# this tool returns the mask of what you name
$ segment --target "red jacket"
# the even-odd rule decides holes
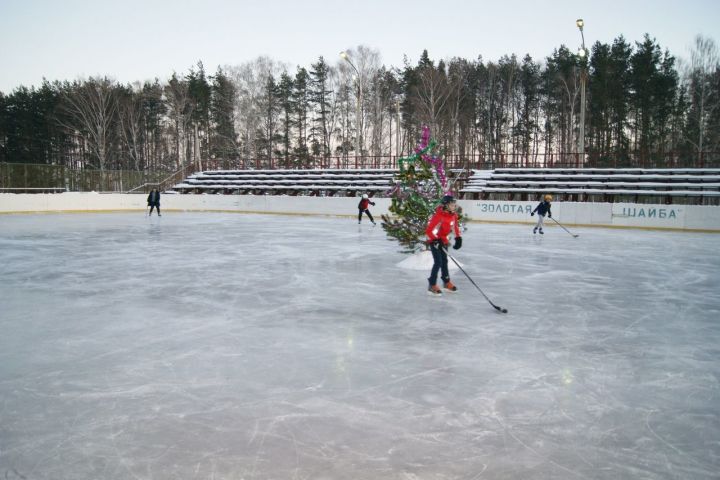
[[[361,199],[358,206],[359,210],[361,210],[363,211],[367,209],[369,204],[375,205],[375,203],[370,201],[369,199]]]
[[[442,241],[444,245],[448,245],[449,241],[447,237],[451,230],[454,232],[456,238],[461,236],[458,223],[458,218],[456,213],[445,210],[441,204],[436,210],[429,222],[426,229],[426,235],[431,242],[438,238]]]

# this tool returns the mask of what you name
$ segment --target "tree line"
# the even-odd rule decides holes
[[[298,66],[294,69],[265,57],[237,66],[220,67],[209,75],[201,62],[183,74],[173,73],[169,79],[123,85],[107,77],[69,81],[44,81],[40,87],[20,87],[7,94],[0,92],[0,162],[44,164],[103,170],[177,170],[191,163],[229,168],[296,168],[320,166],[338,159],[346,162],[373,159],[390,162],[395,157],[412,153],[424,124],[429,126],[451,166],[542,166],[645,167],[720,166],[720,63],[716,44],[710,38],[698,36],[687,60],[678,60],[648,35],[633,45],[622,36],[609,43],[595,42],[587,56],[580,56],[561,45],[542,61],[510,55],[495,61],[457,58],[435,61],[424,51],[417,63],[392,68],[381,64],[379,52],[362,46],[349,51],[346,60],[339,58],[332,64],[322,57],[308,67]],[[583,83],[586,90],[584,156],[578,151]]]

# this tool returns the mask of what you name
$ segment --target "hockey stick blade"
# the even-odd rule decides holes
[[[493,308],[502,313],[508,313],[508,310],[499,306],[494,304],[489,298],[482,290],[465,271],[459,264],[452,255],[450,255],[447,249],[443,248],[446,254],[455,264],[475,287],[483,296]]]
[[[554,222],[569,234],[575,238],[579,237],[579,234],[574,234],[571,232],[556,220],[554,218],[550,217]]]

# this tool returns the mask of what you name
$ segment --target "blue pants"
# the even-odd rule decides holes
[[[448,261],[447,252],[443,248],[439,248],[431,244],[431,251],[434,261],[430,276],[428,279],[430,287],[436,284],[438,272],[441,271],[441,279],[445,282],[449,281]]]

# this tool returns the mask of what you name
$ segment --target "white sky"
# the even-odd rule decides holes
[[[334,65],[341,50],[363,45],[380,51],[384,65],[401,67],[406,54],[414,65],[425,48],[433,60],[456,56],[472,59],[497,60],[504,54],[529,54],[540,61],[563,43],[575,51],[582,41],[574,20],[584,18],[587,48],[596,41],[610,43],[621,34],[630,42],[640,41],[646,32],[677,57],[686,57],[695,36],[700,33],[720,42],[720,1],[716,0],[575,0],[447,0],[439,1],[375,0],[353,1],[309,0],[198,0],[191,2],[184,0],[0,0],[0,91],[9,93],[18,86],[40,85],[44,76],[49,80],[72,80],[89,76],[107,76],[124,83],[170,77],[173,71],[184,74],[201,59],[208,73],[213,73],[219,65],[238,65],[264,55],[281,62],[308,67],[322,55]]]

